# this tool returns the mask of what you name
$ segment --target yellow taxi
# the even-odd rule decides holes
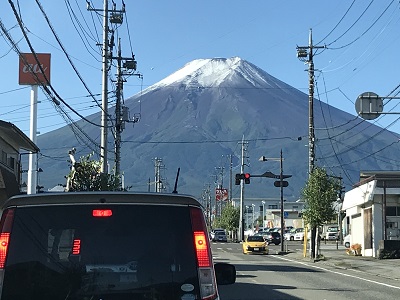
[[[269,253],[269,249],[268,248],[267,243],[261,235],[256,235],[252,236],[248,236],[245,240],[242,245],[244,254],[255,253],[267,254]]]

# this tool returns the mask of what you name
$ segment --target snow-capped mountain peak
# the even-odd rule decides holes
[[[231,58],[222,58],[200,59],[194,60],[186,64],[180,69],[152,86],[151,90],[167,86],[184,84],[190,86],[204,86],[208,87],[220,85],[228,80],[234,80],[234,75],[239,75],[243,78],[247,79],[252,85],[262,85],[267,83],[266,73],[239,57],[233,57]]]

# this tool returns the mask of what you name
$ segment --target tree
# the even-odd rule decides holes
[[[93,154],[89,154],[89,155],[81,157],[79,162],[73,162],[72,164],[71,172],[67,175],[67,179],[68,183],[67,186],[68,191],[113,191],[122,190],[120,177],[110,174],[101,173],[101,161],[93,160],[92,159]]]
[[[328,176],[324,168],[315,167],[312,172],[302,191],[302,197],[305,201],[305,205],[303,213],[303,218],[305,222],[311,230],[311,257],[314,258],[318,252],[318,243],[315,243],[315,240],[317,228],[326,222],[331,221],[335,214],[333,204],[337,199],[337,193],[340,188],[340,183],[336,178]]]
[[[227,204],[222,210],[221,215],[219,218],[215,219],[214,223],[214,227],[217,228],[223,228],[228,230],[234,232],[238,229],[239,225],[240,212],[239,208],[234,207],[232,204]]]

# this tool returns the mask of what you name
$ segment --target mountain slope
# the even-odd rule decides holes
[[[246,148],[245,170],[253,174],[261,174],[268,170],[279,174],[279,162],[258,162],[259,156],[278,157],[282,148],[284,158],[283,173],[293,175],[284,191],[287,200],[297,200],[308,174],[308,96],[279,80],[252,64],[237,57],[194,60],[159,82],[125,101],[132,114],[140,111],[141,119],[132,126],[128,123],[122,135],[121,167],[125,175],[125,184],[133,186],[132,190],[147,190],[149,181],[154,181],[154,158],[161,158],[166,167],[163,171],[169,185],[167,190],[172,191],[177,167],[181,168],[178,191],[199,196],[208,182],[213,190],[218,172],[224,167],[224,186],[229,187],[229,164],[227,156],[232,155],[232,174],[239,173],[241,162],[241,147],[240,142],[243,138],[247,141]],[[315,100],[316,151],[317,165],[326,166],[334,175],[344,177],[344,184],[349,185],[358,181],[359,170],[398,168],[398,163],[390,158],[396,158],[397,144],[379,152],[380,159],[375,155],[359,160],[399,139],[392,132],[384,131],[372,139],[373,135],[381,129],[349,114]],[[50,157],[64,155],[66,159],[69,148],[76,147],[82,155],[91,151],[83,144],[79,144],[74,134],[66,127],[38,137],[38,144],[44,153]],[[46,171],[41,175],[41,184],[50,187],[58,183],[65,183],[63,177],[69,170],[65,159],[59,162],[44,157],[40,160],[41,168]],[[246,197],[277,197],[280,191],[273,186],[273,179],[252,178],[251,184],[246,186]],[[99,141],[100,129],[80,120],[79,124],[89,136]],[[113,142],[109,133],[109,160],[112,168]],[[100,113],[87,117],[96,123],[100,124]],[[233,197],[239,197],[239,187],[233,185]],[[329,131],[317,129],[330,127]]]

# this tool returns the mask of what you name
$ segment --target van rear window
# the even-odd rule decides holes
[[[78,205],[22,207],[15,210],[14,221],[10,238],[1,299],[24,300],[39,299],[43,300],[126,299],[181,299],[186,294],[197,295],[199,290],[189,208],[184,206],[118,205]]]

